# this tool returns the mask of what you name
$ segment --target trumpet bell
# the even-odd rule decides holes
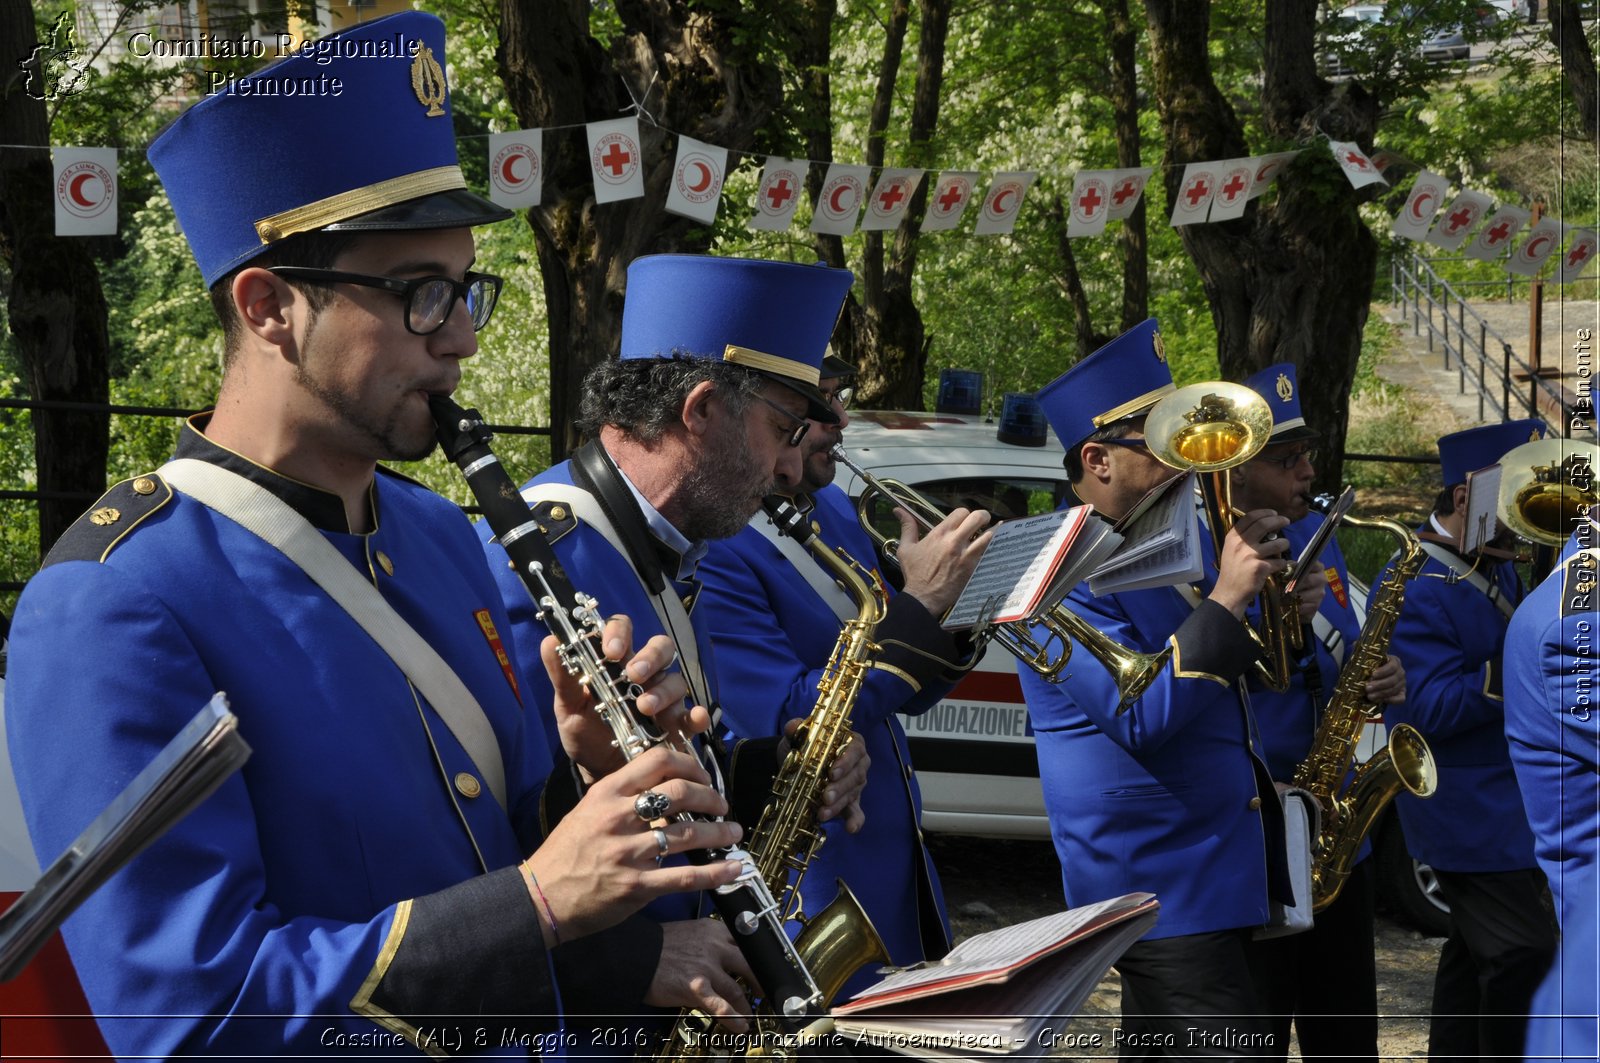
[[[1217,380],[1182,387],[1155,404],[1146,415],[1145,438],[1155,458],[1176,469],[1215,472],[1231,468],[1253,458],[1269,441],[1273,424],[1272,412],[1266,401],[1251,388]]]
[[[1600,501],[1595,482],[1596,467],[1600,465],[1600,447],[1590,443],[1556,437],[1526,443],[1508,452],[1500,461],[1502,471],[1497,508],[1500,521],[1518,537],[1544,546],[1562,546],[1588,508]]]

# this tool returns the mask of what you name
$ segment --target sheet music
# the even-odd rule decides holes
[[[1082,506],[1002,523],[995,528],[994,535],[963,590],[942,623],[946,629],[957,630],[985,622],[1005,622],[1026,617],[1050,585],[1050,580],[1091,511],[1088,506]]]
[[[1129,515],[1138,514],[1126,529],[1124,544],[1088,577],[1090,590],[1097,595],[1198,580],[1203,576],[1203,561],[1199,548],[1197,518],[1194,505],[1194,474],[1187,473],[1167,481],[1148,494]]]
[[[1499,531],[1497,508],[1502,466],[1497,463],[1485,468],[1467,473],[1466,483],[1468,495],[1462,537],[1463,552],[1470,553],[1489,543]]]

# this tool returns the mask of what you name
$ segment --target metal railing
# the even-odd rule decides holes
[[[1432,263],[1414,248],[1390,260],[1391,302],[1406,315],[1416,336],[1426,335],[1428,352],[1441,350],[1444,370],[1456,370],[1459,394],[1467,395],[1469,384],[1477,395],[1479,420],[1510,420],[1528,417],[1543,419],[1555,434],[1572,435],[1575,421],[1593,431],[1592,403],[1573,395],[1558,383],[1542,376],[1498,333],[1457,289],[1435,271]],[[1513,281],[1507,280],[1506,291],[1509,302]]]

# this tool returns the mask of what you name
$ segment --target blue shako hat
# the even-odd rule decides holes
[[[512,213],[468,191],[458,164],[445,71],[445,28],[437,15],[404,11],[307,43],[299,50],[205,98],[181,115],[149,145],[148,156],[167,192],[207,287],[286,237],[313,230],[383,231],[452,228],[503,220]]]
[[[1155,318],[1149,318],[1089,355],[1036,393],[1036,398],[1056,436],[1069,451],[1107,424],[1146,412],[1161,397],[1176,390],[1165,356],[1165,351]]]
[[[1514,447],[1543,438],[1547,429],[1540,419],[1527,418],[1496,424],[1485,425],[1445,435],[1438,440],[1438,450],[1443,472],[1443,484],[1447,487],[1465,482],[1467,474],[1496,463]]]
[[[639,257],[628,266],[621,335],[620,359],[690,358],[726,361],[763,374],[806,398],[809,418],[835,424],[839,418],[817,388],[833,330],[853,280],[852,272],[823,265],[696,255],[664,254]]]
[[[1269,443],[1276,444],[1316,438],[1318,434],[1307,425],[1301,410],[1296,368],[1292,363],[1284,362],[1265,367],[1245,380],[1244,384],[1261,395],[1271,409],[1274,421]]]

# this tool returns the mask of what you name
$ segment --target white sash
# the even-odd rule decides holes
[[[1483,593],[1502,615],[1508,619],[1513,615],[1516,606],[1508,600],[1499,587],[1492,584],[1481,571],[1476,571],[1465,559],[1440,545],[1423,539],[1419,544],[1429,556],[1455,573],[1460,582],[1466,583]]]
[[[806,547],[792,537],[779,531],[774,521],[763,512],[752,521],[757,530],[774,545],[795,570],[843,623],[857,618],[859,611],[834,580],[817,562]]]
[[[502,807],[506,806],[505,772],[494,732],[483,709],[455,671],[393,608],[338,550],[292,507],[266,489],[220,466],[194,459],[174,459],[158,472],[172,486],[250,531],[285,555],[345,610],[393,661],[434,709],[480,771],[491,793]]]

